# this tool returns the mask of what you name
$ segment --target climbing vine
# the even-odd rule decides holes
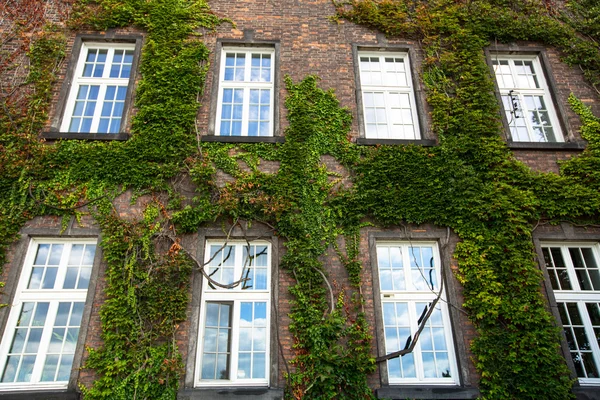
[[[422,77],[439,146],[428,148],[413,145],[362,147],[348,141],[352,115],[340,106],[333,92],[321,89],[318,78],[310,75],[299,83],[286,79],[288,122],[284,144],[199,143],[196,128],[197,98],[204,84],[209,54],[198,32],[226,22],[213,14],[204,0],[104,0],[77,2],[67,25],[72,29],[87,27],[98,30],[133,26],[146,32],[130,140],[123,142],[60,141],[49,147],[37,138],[47,119],[47,107],[65,51],[67,33],[61,26],[40,25],[28,53],[30,67],[23,85],[25,96],[17,102],[2,93],[2,107],[11,111],[0,115],[0,263],[24,222],[38,215],[80,216],[90,212],[102,230],[102,246],[106,267],[106,299],[101,309],[103,346],[89,350],[86,366],[98,375],[92,387],[80,387],[86,399],[176,398],[183,367],[176,340],[179,325],[186,319],[191,271],[200,267],[183,245],[182,234],[196,232],[206,224],[245,220],[270,226],[287,247],[280,266],[294,279],[290,329],[295,342],[286,388],[286,398],[373,398],[366,378],[377,369],[371,346],[372,331],[363,312],[362,281],[359,247],[361,229],[366,223],[381,227],[427,223],[451,227],[461,240],[455,252],[467,310],[478,334],[472,345],[484,399],[569,399],[572,380],[559,352],[559,335],[539,289],[541,280],[530,235],[537,223],[556,223],[565,219],[598,222],[600,206],[600,120],[574,95],[568,101],[582,121],[581,134],[589,143],[584,153],[561,164],[561,174],[537,173],[515,160],[503,139],[498,106],[483,49],[491,44],[523,40],[541,42],[561,50],[565,62],[579,66],[594,89],[600,87],[600,53],[597,47],[599,10],[588,0],[570,0],[564,10],[547,1],[363,0],[335,3],[338,17],[379,30],[389,36],[419,38],[425,54]],[[120,218],[112,201],[127,190],[150,199],[138,221]],[[337,255],[349,275],[347,288],[331,281],[323,261]],[[342,184],[343,177],[328,170],[323,159],[330,156],[346,168],[351,185]],[[180,189],[182,177],[189,177],[195,188],[192,197]],[[265,160],[279,165],[276,172],[266,173],[260,167]],[[217,171],[230,175],[231,183],[217,185]]]

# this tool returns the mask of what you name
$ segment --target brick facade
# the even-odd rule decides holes
[[[217,84],[216,58],[220,56],[214,52],[218,41],[277,41],[280,46],[278,81],[275,86],[279,93],[280,137],[287,126],[283,77],[288,75],[296,82],[311,74],[319,76],[322,88],[333,88],[341,104],[351,112],[353,119],[350,137],[353,142],[359,137],[356,78],[353,45],[378,47],[411,46],[417,56],[411,60],[413,70],[420,72],[423,56],[417,41],[385,38],[373,30],[344,21],[332,22],[330,18],[335,12],[331,0],[252,0],[236,1],[210,0],[210,6],[217,15],[231,19],[237,26],[225,23],[214,32],[204,32],[203,38],[211,52],[211,62],[197,120],[200,134],[207,135],[213,99],[213,86]],[[450,233],[448,247],[440,257],[449,261],[449,269],[445,274],[450,294],[452,324],[463,386],[476,389],[479,376],[473,364],[469,345],[477,333],[462,309],[462,289],[455,275],[457,264],[452,254],[458,240],[456,234]],[[600,115],[600,104],[597,93],[586,84],[580,71],[561,62],[559,53],[551,48],[545,48],[556,90],[554,94],[564,116],[568,129],[564,136],[580,142],[578,117],[568,108],[567,99],[571,92],[592,108],[596,115]],[[384,229],[370,227],[361,229],[360,246],[360,261],[364,267],[362,292],[365,300],[364,308],[373,332],[372,348],[375,355],[382,339],[377,334],[376,308],[374,300],[379,290],[373,287],[373,274],[377,266],[371,256],[370,238],[380,235],[402,241],[408,233],[400,227]],[[277,272],[278,286],[276,307],[279,342],[284,351],[270,354],[278,359],[278,380],[270,384],[276,388],[285,388],[285,366],[294,356],[294,340],[288,329],[291,296],[288,289],[294,282],[294,277],[280,268]],[[80,223],[71,220],[66,231],[59,217],[46,216],[32,219],[22,229],[23,237],[37,236],[48,237],[60,236],[99,235],[99,230],[90,216],[84,216]],[[106,298],[103,292],[105,263],[101,262],[96,268],[98,276],[94,288],[90,287],[93,297],[86,336],[79,339],[84,361],[87,354],[83,347],[99,347],[102,343],[99,310]],[[565,149],[515,149],[513,155],[531,168],[541,172],[559,172],[558,162],[579,154],[581,150]],[[10,302],[19,274],[26,245],[21,240],[11,247],[1,278],[7,284],[0,302]],[[600,232],[594,228],[540,226],[533,235],[538,239],[573,238],[598,241]],[[321,259],[336,292],[348,287],[348,276],[333,248]],[[75,34],[67,43],[67,54],[59,74],[59,82],[54,88],[47,130],[58,117],[62,84],[68,77]],[[190,342],[198,339],[190,333],[199,320],[193,320],[193,303],[189,301],[188,320],[180,325],[176,340],[184,360],[189,360]],[[148,198],[138,198],[132,203],[130,191],[115,200],[114,205],[120,216],[129,219],[139,219]],[[410,237],[439,241],[445,239],[446,228],[426,225],[407,227]],[[328,156],[322,159],[323,163],[340,177],[340,186],[351,186],[347,171],[333,158]],[[204,244],[197,233],[183,236],[183,245],[196,255]],[[66,10],[49,7],[45,15],[48,20],[62,23]],[[89,387],[95,377],[92,371],[83,369],[76,374],[78,382]],[[84,32],[91,34],[118,35],[145,34],[135,29],[121,29],[108,32]],[[433,139],[430,126],[429,107],[424,103],[424,118],[427,123],[422,129],[423,137]],[[268,174],[277,171],[277,162],[262,161],[259,168]],[[381,375],[377,372],[367,378],[372,389],[381,388]],[[220,170],[217,174],[218,185],[222,187],[234,179]],[[0,309],[0,334],[4,331],[9,308]],[[286,251],[283,240],[276,242],[279,257]],[[541,46],[535,43],[517,43],[520,49]],[[9,51],[18,45],[11,42],[1,49]],[[184,376],[181,387],[189,386],[189,376]],[[416,82],[416,90],[423,91],[422,83]],[[205,229],[218,229],[221,225],[215,224]],[[6,27],[0,24],[1,35]],[[0,391],[0,398],[9,398]],[[193,185],[187,179],[183,185]],[[190,301],[194,295],[190,288]],[[246,168],[240,160],[240,167]]]

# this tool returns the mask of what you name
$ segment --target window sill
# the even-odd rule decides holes
[[[389,386],[380,388],[376,390],[376,397],[396,400],[394,399],[403,400],[408,398],[423,399],[477,399],[480,395],[478,388],[471,388],[451,386],[411,386],[403,385],[401,386]]]
[[[75,400],[79,399],[79,394],[74,390],[42,390],[36,391],[28,390],[26,391],[18,391],[0,392],[0,399],[13,400]]]
[[[236,143],[281,143],[285,142],[285,138],[278,136],[223,136],[209,135],[201,136],[201,142],[213,142]]]
[[[180,400],[192,400],[209,399],[232,400],[248,399],[265,400],[279,400],[283,399],[284,395],[283,389],[259,388],[240,387],[238,388],[226,387],[228,388],[203,388],[185,389],[178,392],[177,399]]]
[[[566,142],[554,142],[550,143],[546,142],[520,142],[508,141],[508,147],[512,149],[535,150],[550,150],[557,151],[563,150],[567,151],[572,150],[583,150],[586,146],[586,142],[582,141]]]
[[[84,133],[62,132],[42,132],[40,137],[50,140],[67,139],[86,140],[90,140],[111,141],[109,140],[123,141],[127,140],[130,136],[125,132],[121,132],[116,134],[96,133]]]
[[[367,145],[371,146],[380,145],[414,145],[426,147],[432,147],[437,145],[437,142],[434,140],[426,140],[418,139],[420,140],[398,139],[378,139],[362,138],[358,138],[355,142],[359,145]]]
[[[575,394],[577,400],[600,400],[600,391],[598,386],[579,386],[575,385],[573,389],[573,393]]]

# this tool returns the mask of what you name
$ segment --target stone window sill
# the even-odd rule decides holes
[[[268,137],[264,136],[260,137],[252,136],[225,136],[208,135],[200,137],[202,142],[212,142],[235,143],[281,143],[285,142],[285,138],[278,136],[270,136]]]
[[[205,399],[228,400],[250,399],[255,400],[282,400],[284,396],[284,392],[283,389],[262,388],[244,388],[240,387],[238,388],[201,388],[185,389],[180,391],[177,396],[177,400],[198,400]]]
[[[583,141],[565,142],[555,142],[551,143],[545,142],[520,142],[508,141],[508,147],[512,149],[519,150],[549,150],[556,151],[565,150],[563,151],[581,150],[585,149],[587,143]]]
[[[380,388],[376,390],[376,397],[395,400],[414,399],[435,399],[439,400],[446,399],[458,400],[459,399],[475,399],[479,398],[480,394],[478,389],[474,388],[450,386],[403,386],[389,386]]]
[[[84,133],[62,132],[42,132],[40,137],[50,140],[67,139],[84,140],[88,140],[111,141],[109,140],[123,141],[127,140],[130,136],[125,132],[120,132],[116,134],[96,133]]]
[[[380,145],[409,145],[411,144],[426,147],[432,147],[437,145],[436,140],[417,140],[395,139],[376,139],[362,138],[358,138],[356,143],[360,145],[367,145],[371,146]]]

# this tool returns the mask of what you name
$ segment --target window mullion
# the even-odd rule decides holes
[[[410,268],[410,247],[404,243],[402,246],[400,246],[402,252],[403,266],[405,277],[405,285],[407,291],[413,291],[414,285],[412,280],[412,276]]]
[[[241,136],[248,136],[249,111],[250,103],[250,88],[248,84],[244,82],[243,91],[243,102],[242,117],[242,121]]]
[[[65,243],[63,249],[57,272],[54,288],[54,290],[61,290],[65,278],[68,260],[71,252],[71,248],[72,244],[70,243]]]
[[[562,245],[560,247],[560,251],[563,258],[572,287],[572,292],[577,292],[581,291],[581,290],[574,266],[570,254],[568,250],[568,246]]]
[[[230,379],[233,383],[237,380],[238,362],[239,340],[239,331],[240,305],[241,301],[237,300],[233,302],[231,322],[230,353]]]
[[[383,91],[384,95],[384,102],[386,114],[386,118],[387,138],[385,139],[389,139],[393,138],[394,133],[393,130],[393,126],[391,118],[392,114],[392,110],[390,96],[390,89]]]
[[[111,47],[112,48],[108,48],[105,64],[102,76],[103,79],[109,79],[110,77],[110,71],[112,66],[112,62],[114,55],[114,51],[115,49]]]
[[[420,344],[418,340],[412,352],[413,354],[413,359],[415,364],[416,376],[419,381],[424,380],[424,367],[422,362],[422,358],[420,348]],[[414,336],[417,331],[419,326],[418,321],[418,317],[416,311],[416,301],[407,301],[410,321],[410,328],[411,336],[414,340]]]
[[[52,336],[52,332],[57,314],[58,305],[58,301],[51,301],[48,310],[37,353],[36,359],[32,373],[31,383],[38,383],[41,381],[41,377],[50,341]]]
[[[105,82],[101,82],[103,83],[99,83],[99,90],[98,97],[96,101],[96,105],[94,111],[90,132],[97,132],[99,124],[101,113],[103,106],[106,93],[107,86]]]

